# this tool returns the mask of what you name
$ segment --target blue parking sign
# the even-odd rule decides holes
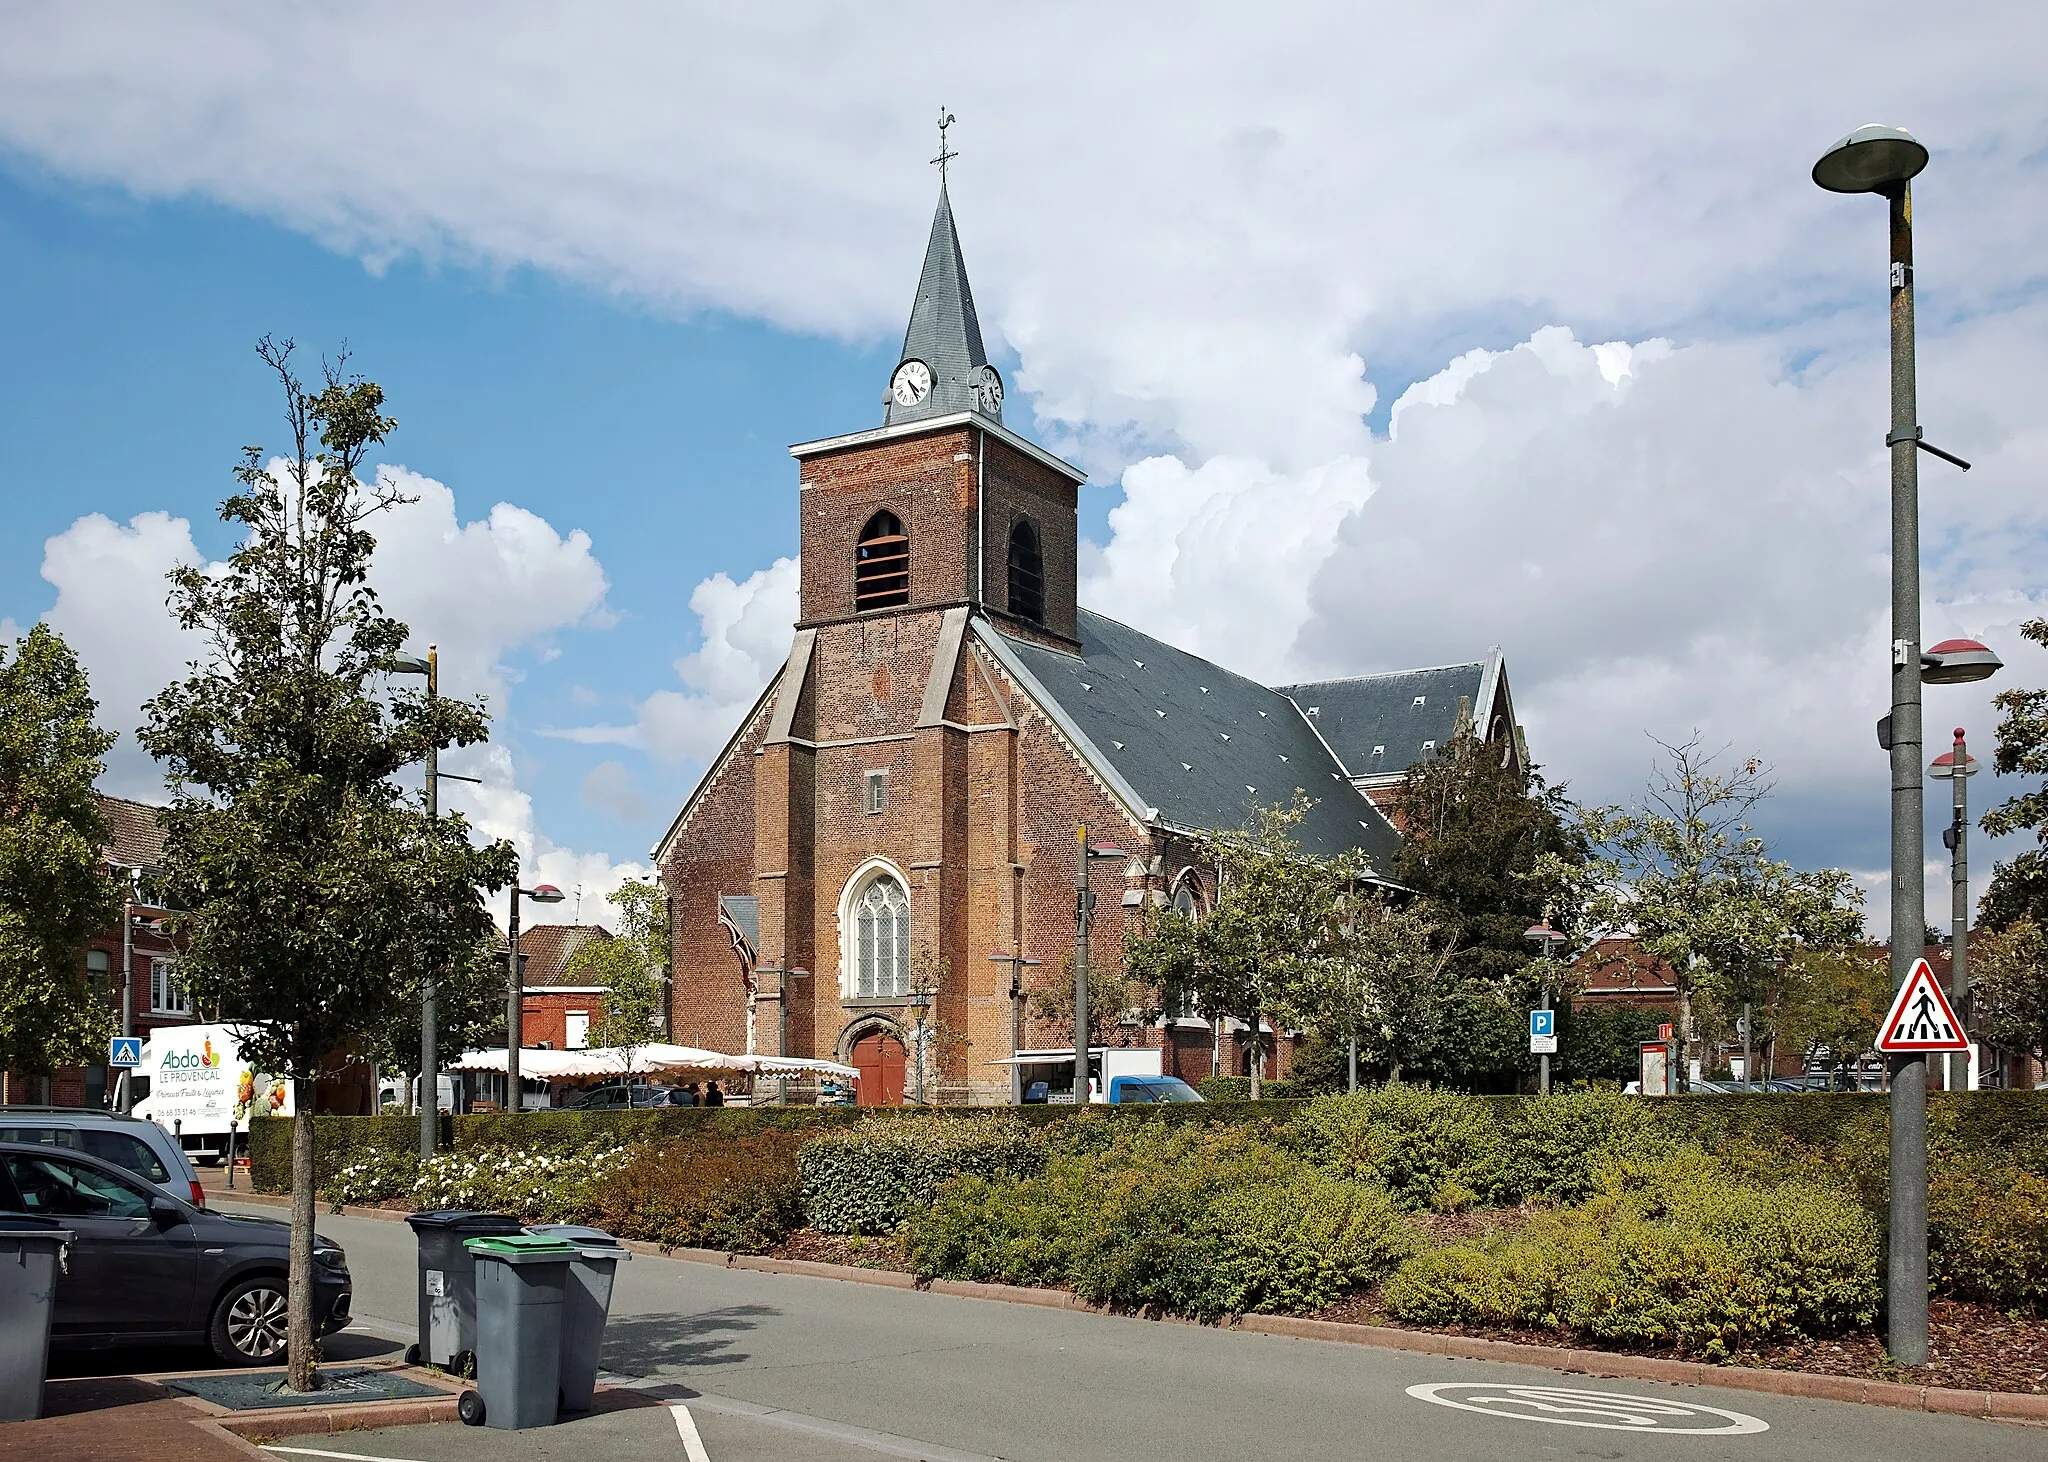
[[[110,1039],[108,1066],[119,1069],[131,1069],[139,1067],[142,1063],[143,1039],[136,1036],[121,1036]]]
[[[1555,1011],[1538,1009],[1529,1012],[1529,1033],[1531,1038],[1550,1037],[1555,1035]]]

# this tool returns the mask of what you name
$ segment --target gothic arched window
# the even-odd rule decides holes
[[[885,509],[874,514],[861,531],[856,551],[855,606],[857,610],[906,605],[909,598],[909,557],[908,538],[899,519]]]
[[[1029,520],[1019,519],[1011,531],[1008,549],[1008,608],[1014,616],[1036,623],[1042,623],[1044,613],[1043,565],[1038,535]]]
[[[901,884],[887,873],[875,876],[854,901],[854,994],[857,999],[908,995],[910,979],[909,938],[910,933],[909,902]]]

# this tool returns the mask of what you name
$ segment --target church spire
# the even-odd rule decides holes
[[[1001,421],[1002,382],[987,358],[946,187],[945,167],[958,154],[947,148],[945,132],[953,117],[941,110],[941,152],[933,161],[942,168],[941,192],[898,366],[892,375],[886,400],[885,425],[894,425],[972,410]]]

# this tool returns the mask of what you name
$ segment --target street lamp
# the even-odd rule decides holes
[[[919,989],[911,992],[908,1001],[914,1023],[914,1045],[916,1069],[915,1080],[915,1104],[921,1107],[925,1105],[924,1054],[926,1024],[930,1013],[933,997],[929,989]]]
[[[519,949],[521,898],[541,904],[552,904],[562,902],[565,896],[557,886],[540,884],[531,889],[520,888],[516,874],[511,889],[509,921],[508,986],[506,1014],[506,1065],[508,1110],[521,1111],[519,1057],[522,1036],[523,994],[523,958]]]
[[[1925,939],[1921,761],[1921,676],[1963,675],[1967,663],[1925,665],[1921,656],[1917,455],[1921,449],[1964,467],[1968,464],[1925,443],[1917,419],[1914,331],[1914,278],[1910,181],[1929,163],[1928,149],[1902,129],[1874,124],[1853,131],[1828,150],[1812,167],[1813,182],[1832,192],[1882,194],[1889,206],[1891,333],[1891,425],[1884,441],[1891,451],[1891,637],[1890,711],[1884,737],[1892,760],[1890,975],[1895,989],[1907,982]],[[1888,1269],[1888,1350],[1898,1363],[1914,1367],[1927,1361],[1926,1132],[1926,1063],[1923,1055],[1892,1058],[1890,1147],[1891,1217]]]
[[[1952,785],[1952,823],[1943,833],[1943,842],[1952,853],[1952,938],[1950,995],[1960,1017],[1968,1024],[1966,1003],[1969,991],[1967,964],[1967,939],[1970,920],[1967,847],[1967,779],[1977,773],[1980,764],[1967,751],[1964,727],[1955,728],[1953,749],[1935,758],[1928,771],[1931,777],[1949,780]],[[1967,1089],[1969,1052],[1950,1054],[1944,1085],[1950,1091]]]
[[[420,1160],[427,1161],[435,1155],[438,1144],[438,1046],[435,973],[430,967],[422,973],[420,1050],[418,1100]],[[438,646],[431,643],[425,657],[409,654],[395,655],[390,662],[393,673],[424,675],[430,717],[438,691]],[[438,823],[438,748],[430,735],[426,757],[425,782],[425,813],[431,833]]]
[[[1567,935],[1548,926],[1547,921],[1525,929],[1525,939],[1538,947],[1541,957],[1548,961],[1553,957],[1555,951],[1567,942]],[[1551,1089],[1550,1054],[1539,1052],[1539,1094],[1548,1095]],[[1552,1008],[1547,964],[1541,982],[1540,1010],[1547,1011]]]
[[[1042,961],[1025,957],[1021,954],[998,951],[987,955],[988,961],[1010,965],[1009,998],[1012,1012],[1011,1045],[1011,1057],[1015,1057],[1021,1044],[1022,1014],[1024,994],[1022,986],[1022,969],[1042,965]],[[1021,1101],[1020,1068],[1013,1065],[1011,1069],[1013,1080],[1013,1100]]]
[[[1121,849],[1105,844],[1089,845],[1086,826],[1077,828],[1076,897],[1076,935],[1074,989],[1075,1003],[1075,1056],[1074,1103],[1081,1108],[1089,1103],[1089,1035],[1088,974],[1091,926],[1094,897],[1089,885],[1090,860],[1125,857]]]

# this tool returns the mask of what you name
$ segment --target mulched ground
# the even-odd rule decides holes
[[[1892,1363],[1877,1333],[1860,1333],[1783,1342],[1735,1355],[1728,1364],[1963,1389],[2048,1394],[2048,1318],[2012,1317],[1994,1307],[1937,1299],[1930,1306],[1930,1363],[1910,1369]],[[1318,1319],[1402,1329],[1430,1329],[1404,1324],[1381,1309],[1375,1291],[1360,1291],[1312,1316]],[[1568,1349],[1596,1349],[1597,1343],[1556,1332],[1481,1326],[1449,1326],[1437,1332]]]
[[[822,1233],[812,1229],[800,1229],[793,1232],[784,1243],[769,1252],[769,1257],[831,1263],[853,1266],[909,1272],[910,1266],[895,1236],[859,1236]]]

